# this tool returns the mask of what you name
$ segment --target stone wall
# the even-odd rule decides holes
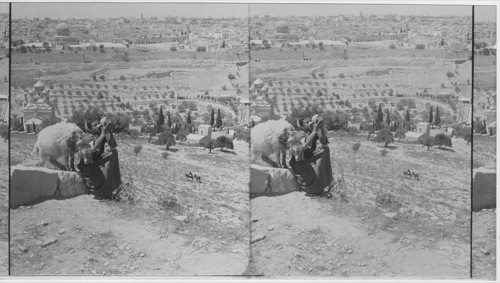
[[[75,172],[62,171],[54,170],[42,167],[31,167],[20,165],[16,165],[11,168],[10,208],[15,208],[20,206],[34,203],[48,199],[62,199],[75,197],[83,194],[87,194],[88,190],[84,182],[79,173]]]
[[[295,191],[300,191],[300,188],[294,177],[288,169],[275,168],[260,166],[261,165],[252,164],[250,167],[250,193],[252,197],[260,196],[264,195],[271,196],[281,195],[289,193]]]
[[[496,170],[494,169],[478,168],[473,171],[472,203],[472,207],[473,211],[477,211],[486,208],[496,208]]]

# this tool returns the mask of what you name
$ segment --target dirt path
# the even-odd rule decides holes
[[[357,217],[338,217],[331,206],[346,206],[332,200],[306,197],[302,192],[295,192],[287,195],[276,197],[262,197],[252,200],[252,241],[256,241],[252,246],[252,267],[257,274],[261,273],[268,276],[324,276],[347,277],[394,277],[469,278],[468,244],[464,242],[412,236],[401,236],[398,232],[398,219],[383,218],[376,228]],[[257,241],[264,236],[263,240]]]

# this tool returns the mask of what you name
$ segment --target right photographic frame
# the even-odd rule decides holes
[[[473,126],[473,157],[472,234],[472,277],[480,279],[495,279],[496,269],[496,243],[495,239],[496,229],[496,103],[496,28],[497,24],[496,17],[496,6],[474,6],[474,51]]]
[[[250,270],[255,274],[274,277],[292,276],[432,278],[471,278],[471,197],[473,25],[473,7],[469,5],[349,5],[327,4],[250,4],[249,29],[251,121],[251,248]]]

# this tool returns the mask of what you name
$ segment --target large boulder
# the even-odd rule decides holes
[[[472,203],[472,207],[473,211],[477,211],[486,208],[496,208],[496,169],[478,168],[473,171]]]
[[[64,199],[78,196],[89,192],[82,178],[79,173],[75,172],[62,171],[54,170],[42,167],[31,167],[20,165],[16,165],[11,168],[10,203],[10,208],[15,208],[24,205],[47,199]]]
[[[250,167],[250,194],[253,196],[266,195],[273,196],[286,194],[295,191],[300,191],[301,189],[295,179],[291,172],[287,169],[275,168],[260,166],[261,165],[252,164]]]

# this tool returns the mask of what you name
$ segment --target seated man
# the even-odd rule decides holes
[[[297,120],[297,125],[299,132],[295,134],[294,145],[290,144],[292,151],[292,156],[290,162],[290,170],[303,191],[312,195],[320,195],[333,184],[333,174],[331,164],[328,142],[321,117],[315,115],[312,120],[310,117],[302,117]],[[302,143],[297,143],[298,140]]]
[[[82,150],[83,156],[80,160],[77,166],[81,173],[91,193],[95,195],[96,199],[111,199],[113,192],[119,188],[122,183],[118,159],[117,144],[112,132],[112,124],[103,121],[102,123],[96,120],[86,124],[86,128],[90,133],[94,135],[94,141],[90,143],[90,148]]]

